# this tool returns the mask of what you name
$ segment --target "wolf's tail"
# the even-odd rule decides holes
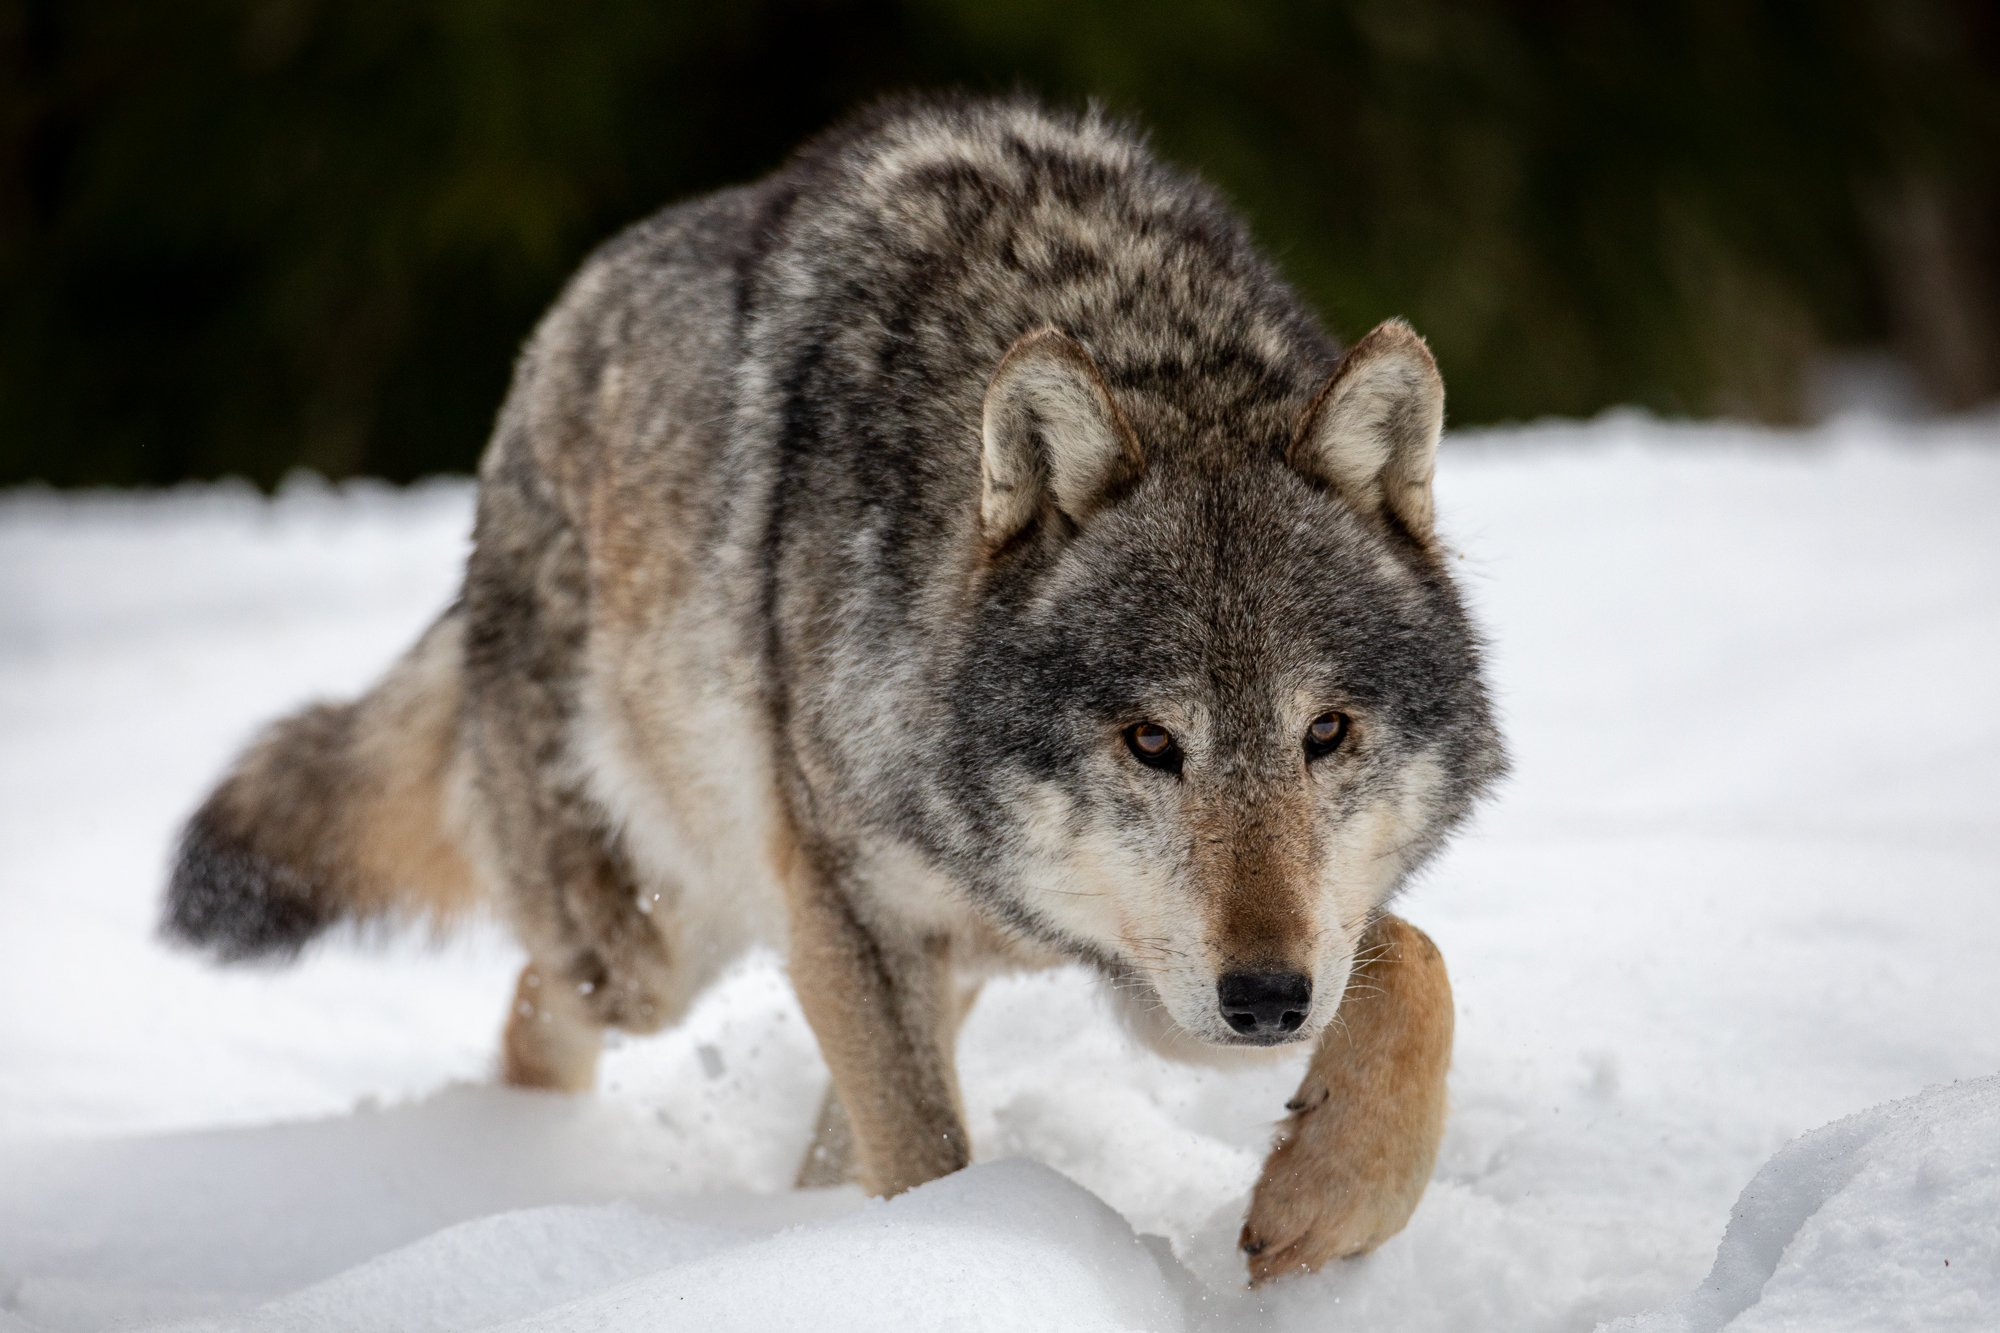
[[[351,704],[317,704],[275,723],[252,743],[189,821],[182,833],[166,897],[162,931],[168,938],[209,949],[223,961],[293,956],[309,941],[335,923],[388,918],[445,918],[473,905],[479,896],[476,876],[457,836],[465,766],[460,743],[463,619],[457,608],[447,611],[371,691]]]

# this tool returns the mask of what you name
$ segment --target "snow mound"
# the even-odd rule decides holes
[[[804,1225],[748,1242],[710,1227],[649,1214],[629,1205],[550,1208],[502,1214],[451,1228],[314,1287],[235,1317],[174,1325],[175,1333],[449,1333],[478,1329],[524,1333],[636,1333],[663,1328],[816,1333],[878,1333],[882,1328],[945,1329],[976,1333],[1047,1330],[1178,1330],[1185,1326],[1164,1243],[1143,1243],[1113,1209],[1047,1167],[1012,1161],[980,1166],[833,1221]]]
[[[1821,1333],[1876,1333],[1888,1329],[1990,1330],[2000,1326],[2000,1075],[1941,1087],[1851,1116],[1808,1134],[1776,1155],[1753,1178],[1737,1202],[1707,1281],[1673,1308],[1612,1323],[1614,1333],[1748,1333],[1768,1329],[1811,1329]]]
[[[849,1189],[771,1195],[732,1190],[689,1192],[671,1148],[679,1137],[630,1104],[462,1086],[411,1105],[304,1123],[0,1152],[0,1304],[48,1329],[131,1327],[184,1316],[183,1332],[342,1333],[652,1328],[670,1310],[677,1328],[738,1329],[956,1328],[965,1330],[1183,1328],[1182,1293],[1197,1287],[1160,1240],[1141,1241],[1120,1213],[1052,1169],[1021,1161],[991,1162],[883,1203]]]

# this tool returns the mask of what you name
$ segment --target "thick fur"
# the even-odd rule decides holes
[[[516,927],[530,955],[507,1030],[505,1071],[518,1083],[587,1087],[602,1027],[657,1029],[753,940],[780,946],[830,1065],[863,1182],[889,1192],[955,1169],[969,1158],[951,1052],[964,984],[994,970],[1079,958],[1104,972],[1142,1035],[1183,1054],[1242,1044],[1215,999],[1223,972],[1286,972],[1311,982],[1298,1040],[1315,1039],[1338,1012],[1365,934],[1503,768],[1477,654],[1432,527],[1429,482],[1444,400],[1430,352],[1404,325],[1389,324],[1342,357],[1211,191],[1158,162],[1126,127],[1017,102],[911,101],[878,108],[811,145],[771,179],[669,209],[613,240],[587,263],[526,347],[481,471],[475,541],[460,604],[411,661],[444,660],[421,714],[449,720],[384,747],[357,738],[396,707],[397,676],[351,710],[302,714],[254,747],[191,824],[169,901],[174,930],[236,957],[294,947],[333,918],[376,911],[418,877],[380,859],[418,814],[439,819],[411,866],[448,841]],[[1125,732],[1143,721],[1171,730],[1183,761],[1177,773],[1136,762]],[[1398,1075],[1348,1092],[1415,1099],[1419,1112],[1390,1119],[1434,1140],[1428,1089]],[[1353,720],[1339,751],[1314,761],[1300,739],[1330,709]]]

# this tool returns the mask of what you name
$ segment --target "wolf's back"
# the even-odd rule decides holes
[[[343,921],[450,916],[478,898],[475,876],[454,829],[465,769],[459,737],[463,695],[462,615],[455,607],[439,619],[371,691],[349,704],[316,704],[274,723],[242,753],[182,831],[166,898],[162,932],[171,939],[208,949],[224,961],[290,957],[327,928]]]

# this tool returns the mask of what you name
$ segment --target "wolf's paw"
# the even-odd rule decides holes
[[[1411,1153],[1407,1144],[1396,1142],[1400,1127],[1334,1102],[1325,1088],[1309,1078],[1296,1097],[1255,1190],[1240,1239],[1253,1282],[1263,1282],[1284,1274],[1316,1270],[1330,1261],[1366,1253],[1403,1228],[1428,1182],[1430,1153]]]
[[[1254,1281],[1318,1268],[1331,1260],[1366,1253],[1400,1230],[1410,1218],[1430,1177],[1444,1125],[1446,1080],[1454,1022],[1450,987],[1441,956],[1427,936],[1399,918],[1385,915],[1372,926],[1341,1010],[1341,1021],[1322,1035],[1257,1186],[1240,1240]]]

